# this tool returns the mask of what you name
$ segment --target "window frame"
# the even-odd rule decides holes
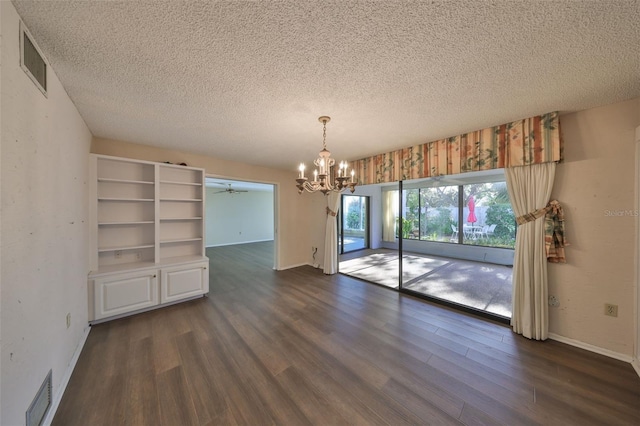
[[[490,248],[512,250],[515,248],[495,245],[474,244],[465,239],[461,223],[464,227],[464,192],[465,186],[478,184],[497,183],[506,183],[506,179],[504,175],[504,169],[499,169],[494,171],[468,173],[463,176],[459,175],[445,176],[415,181],[403,181],[402,192],[408,194],[408,191],[418,190],[418,210],[417,219],[419,234],[416,238],[410,232],[401,238],[407,240],[432,243],[443,243],[462,246]],[[422,190],[437,187],[445,187],[447,186],[453,186],[457,187],[458,195],[457,206],[457,216],[454,220],[457,222],[458,232],[458,241],[429,239],[421,232],[424,226],[426,232],[428,224],[423,226],[422,221],[422,207],[423,201]],[[405,218],[405,213],[407,209],[406,201],[403,201],[403,206],[400,216]],[[397,191],[397,188],[389,187],[388,191]],[[407,200],[406,195],[402,193],[402,199]],[[515,246],[515,231],[513,237],[513,243]]]

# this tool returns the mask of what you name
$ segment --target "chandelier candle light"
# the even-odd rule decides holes
[[[296,181],[299,195],[305,190],[308,192],[321,192],[325,195],[332,191],[341,192],[348,189],[353,193],[357,184],[355,180],[355,172],[352,168],[349,178],[347,174],[348,165],[346,161],[340,161],[336,177],[333,167],[335,164],[335,160],[330,158],[331,154],[326,147],[326,124],[330,121],[330,117],[326,116],[322,116],[318,119],[323,125],[323,148],[318,157],[314,162],[317,168],[313,173],[313,180],[309,181],[305,176],[305,166],[302,162],[299,167],[299,175]],[[333,175],[333,183],[331,183]]]

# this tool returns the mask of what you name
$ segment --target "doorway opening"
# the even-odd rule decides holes
[[[271,260],[271,266],[277,270],[277,236],[275,223],[276,217],[276,185],[268,183],[243,181],[207,176],[205,182],[206,186],[205,221],[205,244],[208,252],[215,249],[240,245],[254,245],[260,248],[261,253]]]

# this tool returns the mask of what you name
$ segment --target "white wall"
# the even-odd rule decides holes
[[[88,217],[88,155],[92,136],[51,68],[48,69],[48,98],[44,97],[19,66],[19,18],[12,4],[6,1],[0,3],[2,48],[1,101],[2,128],[1,133],[1,191],[2,209],[0,242],[2,251],[1,268],[1,390],[2,396],[0,425],[24,424],[25,412],[39,388],[49,369],[53,370],[53,395],[59,394],[61,380],[65,375],[75,350],[86,334],[87,327]],[[71,313],[71,327],[66,329],[66,314]]]
[[[274,226],[274,204],[272,191],[251,191],[244,193],[230,194],[226,192],[220,192],[220,188],[206,188],[206,247],[272,240],[274,236],[273,230]]]
[[[0,96],[2,93],[2,71],[3,67],[2,54],[1,56],[3,42],[2,31],[2,22],[3,10],[0,6]],[[1,165],[2,163],[2,143],[3,137],[1,129],[2,129],[2,109],[0,105],[0,177],[1,175],[2,169]],[[0,302],[1,302],[2,298],[2,256],[1,231],[0,233]],[[0,367],[1,367],[2,337],[2,304],[0,303]],[[2,381],[1,376],[1,370],[0,372],[0,423],[2,418],[2,392],[1,385]],[[2,217],[2,208],[0,207],[0,227],[1,229]],[[2,193],[0,190],[0,206],[2,205]]]
[[[635,174],[635,129],[640,123],[640,98],[562,116],[560,121],[564,145],[564,161],[557,166],[552,198],[557,198],[564,207],[568,242],[572,245],[566,249],[567,264],[549,264],[549,294],[557,297],[561,306],[549,308],[550,333],[568,338],[630,357],[632,356],[635,334],[635,265],[636,261]],[[618,318],[604,316],[604,303],[618,304]]]

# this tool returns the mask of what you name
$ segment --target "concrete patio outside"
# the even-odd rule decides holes
[[[416,253],[405,252],[402,259],[403,273],[403,288],[452,303],[468,307],[506,318],[511,318],[512,268],[507,266],[441,257]],[[339,272],[350,276],[393,288],[398,289],[399,258],[397,251],[384,249],[353,251],[340,256]]]

